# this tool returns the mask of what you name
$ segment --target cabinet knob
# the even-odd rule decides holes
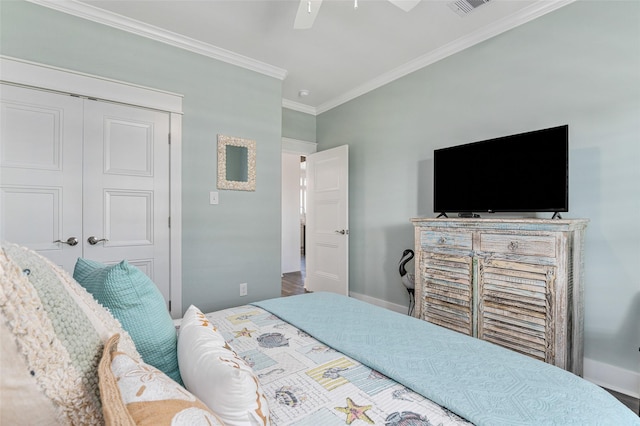
[[[516,241],[511,241],[508,246],[509,250],[514,251],[517,249],[518,249],[518,242]]]
[[[446,239],[444,237],[440,237],[438,241],[439,244],[443,244],[446,243]]]

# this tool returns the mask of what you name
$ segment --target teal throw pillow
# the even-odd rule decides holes
[[[177,358],[177,339],[175,327],[167,309],[164,298],[156,286],[146,274],[125,260],[117,264],[107,265],[87,259],[79,258],[75,266],[73,277],[100,303],[105,306],[131,336],[144,362],[157,368],[182,385]]]

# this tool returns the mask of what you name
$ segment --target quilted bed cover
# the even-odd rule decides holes
[[[640,425],[640,420],[634,413],[603,389],[569,372],[484,341],[460,334],[432,324],[347,297],[329,293],[312,293],[269,300],[253,303],[309,334],[326,346],[346,355],[348,362],[354,360],[380,374],[390,378],[445,408],[477,425]],[[417,425],[438,424],[440,420],[423,420],[417,409],[399,408],[385,418],[385,425]],[[340,408],[347,414],[346,423],[350,424],[356,420],[372,423],[375,419],[363,415],[358,417],[358,409],[366,415],[369,402],[362,403],[355,397],[347,399],[345,394]],[[335,363],[335,376],[345,379],[353,372],[346,364]],[[285,344],[286,334],[276,332],[261,338],[271,340],[270,345]],[[294,380],[290,384],[291,395],[296,396],[295,388],[303,395],[305,387]],[[275,416],[274,423],[281,425],[279,407],[271,407]],[[327,425],[331,423],[303,421],[299,424]],[[265,379],[270,370],[263,369]],[[403,407],[397,400],[394,407]],[[263,385],[269,390],[269,382]]]
[[[470,425],[465,420],[372,369],[319,342],[311,336],[258,306],[245,305],[206,314],[207,319],[222,333],[225,339],[240,356],[251,365],[259,380],[269,405],[271,424],[275,426],[331,426],[375,424],[389,426]]]

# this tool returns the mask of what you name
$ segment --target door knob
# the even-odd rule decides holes
[[[348,234],[348,231],[343,229],[344,230],[336,230],[335,232],[343,235]]]
[[[109,240],[105,238],[99,239],[98,239],[94,236],[90,236],[87,240],[87,242],[91,245],[95,245],[100,242],[106,242]]]
[[[66,241],[58,240],[54,241],[54,243],[61,243],[66,244],[70,246],[74,246],[78,244],[78,239],[75,237],[69,237]]]

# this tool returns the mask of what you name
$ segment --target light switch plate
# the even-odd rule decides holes
[[[210,193],[210,203],[211,205],[215,205],[219,204],[219,200],[218,193],[219,192],[213,191],[211,192]]]

